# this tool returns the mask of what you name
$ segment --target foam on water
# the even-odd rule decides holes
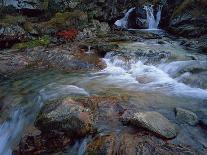
[[[157,91],[168,94],[181,96],[181,95],[198,98],[207,98],[207,90],[199,88],[193,88],[189,86],[182,83],[180,83],[174,79],[167,73],[158,67],[153,65],[147,65],[142,62],[143,61],[137,60],[138,61],[134,60],[127,61],[119,59],[120,58],[116,56],[112,56],[110,52],[104,59],[108,67],[100,72],[108,74],[106,83],[115,85],[136,90]]]
[[[129,14],[136,8],[132,8],[130,9],[126,12],[124,17],[121,19],[116,21],[115,24],[117,26],[123,28],[127,28],[128,22],[128,18]]]

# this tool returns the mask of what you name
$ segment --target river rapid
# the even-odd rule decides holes
[[[181,107],[192,111],[197,114],[200,119],[207,119],[207,82],[206,78],[207,72],[207,56],[193,51],[184,49],[178,42],[165,36],[161,43],[156,39],[146,40],[142,42],[119,42],[119,51],[109,51],[102,60],[106,63],[106,68],[100,71],[79,73],[71,73],[54,70],[31,70],[21,75],[14,76],[6,80],[0,82],[0,108],[1,112],[0,117],[0,155],[9,155],[18,143],[28,126],[32,125],[39,111],[46,101],[65,96],[81,95],[88,96],[103,94],[118,95],[125,95],[129,96],[128,107],[140,111],[156,111],[162,114],[179,127],[179,133],[177,137],[170,141],[174,144],[182,144],[190,146],[196,149],[201,150],[207,146],[207,135],[206,130],[199,126],[190,126],[186,124],[180,124],[176,119],[174,115],[174,108]],[[86,146],[90,138],[87,137],[76,142],[73,146],[69,146],[65,153],[68,154],[83,154]],[[101,123],[97,125],[102,134],[110,132],[120,132],[122,125],[116,124],[114,128],[109,124]]]

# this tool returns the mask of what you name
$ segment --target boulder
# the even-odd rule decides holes
[[[92,122],[92,116],[90,110],[86,108],[82,105],[75,101],[70,98],[64,98],[66,99],[52,101],[46,104],[41,111],[35,122],[35,126],[44,133],[53,132],[63,132],[69,136],[72,137],[80,137],[84,136],[89,133],[93,131]]]
[[[161,137],[169,139],[176,137],[177,133],[177,132],[174,125],[166,118],[164,116],[157,112],[153,112],[154,111],[150,112],[140,112],[132,114],[126,115],[124,115],[124,121],[137,127],[141,127],[146,129],[156,134]]]
[[[180,122],[189,124],[190,125],[196,125],[199,121],[199,120],[196,114],[188,110],[181,108],[177,108],[175,109],[176,113],[176,117]]]

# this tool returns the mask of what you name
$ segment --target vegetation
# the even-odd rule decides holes
[[[72,41],[75,39],[78,33],[78,30],[74,29],[67,29],[69,30],[62,31],[57,33],[57,36],[64,38],[65,40]]]
[[[83,24],[84,21],[87,21],[87,14],[85,14],[85,13],[78,10],[76,10],[72,12],[68,12],[60,13],[61,12],[56,13],[54,17],[44,24],[47,26],[56,27],[67,25],[72,25],[76,27],[77,26]]]
[[[0,25],[4,25],[8,26],[6,25],[17,24],[21,24],[25,22],[26,21],[25,17],[21,15],[15,16],[10,15],[6,15],[2,20],[1,18]]]
[[[28,42],[18,43],[13,46],[13,48],[17,49],[21,49],[32,48],[39,46],[44,46],[49,44],[50,42],[49,37],[47,36],[43,36],[43,37],[29,41]]]

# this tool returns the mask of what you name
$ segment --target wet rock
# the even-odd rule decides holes
[[[199,122],[199,123],[203,128],[207,129],[207,119],[201,119]]]
[[[178,81],[189,85],[193,87],[196,87],[206,89],[207,87],[207,78],[206,80],[207,75],[207,71],[202,72],[194,73],[187,72],[183,74],[178,78],[177,79]]]
[[[51,102],[46,104],[41,111],[35,122],[36,127],[45,133],[50,132],[56,131],[57,132],[63,132],[69,136],[72,137],[80,137],[84,136],[89,133],[93,131],[92,122],[92,116],[90,110],[86,108],[82,105],[77,102],[76,102],[70,98],[64,98],[66,99],[53,101]]]
[[[176,117],[180,122],[189,124],[190,125],[195,125],[199,122],[198,118],[196,114],[188,110],[181,108],[177,108],[175,109],[176,113]]]
[[[11,47],[14,43],[19,42],[25,39],[26,38],[26,34],[27,34],[23,28],[18,25],[10,25],[8,26],[0,26],[0,45],[1,43],[0,49],[7,48]]]
[[[31,62],[38,63],[44,66],[44,65],[49,66],[54,68],[58,68],[67,71],[87,70],[97,70],[102,69],[106,66],[105,65],[101,59],[98,56],[94,55],[90,55],[86,53],[82,50],[75,48],[71,48],[70,45],[67,45],[63,47],[48,48],[50,49],[40,47],[32,49],[28,49],[26,50],[26,54],[28,58]]]
[[[110,131],[115,131],[122,126],[122,124],[119,120],[120,116],[124,113],[125,110],[123,101],[124,102],[125,102],[129,99],[128,98],[127,96],[122,96],[103,95],[99,96],[95,96],[85,97],[81,99],[78,99],[78,102],[80,102],[91,109],[93,113],[94,119],[94,126],[96,126],[97,131],[101,133],[106,133]]]
[[[35,134],[34,132],[31,134],[25,135],[21,140],[18,146],[13,152],[13,154],[17,155],[22,154],[49,154],[57,152],[62,150],[66,147],[72,143],[72,141],[67,135],[62,132],[58,132],[58,133],[55,132],[43,134]]]
[[[116,140],[114,135],[107,135],[109,136],[104,136],[96,137],[93,141],[87,148],[86,155],[96,154],[111,155],[115,155],[116,153],[115,147]]]
[[[157,112],[137,112],[139,113],[134,113],[132,116],[134,117],[124,117],[127,118],[129,124],[131,124],[137,127],[141,127],[145,128],[154,133],[164,138],[170,139],[176,137],[177,133],[177,132],[174,125],[166,118],[164,116]],[[125,120],[126,122],[126,119]]]
[[[187,154],[191,155],[196,154],[196,151],[191,148],[179,145],[180,146],[167,143],[155,137],[149,135],[145,135],[145,134],[140,132],[136,134],[132,133],[111,134],[102,136],[98,136],[94,138],[87,148],[86,153],[88,155],[94,154],[113,155],[119,154],[120,155],[132,155],[147,154],[151,154],[155,155],[160,154],[178,154],[183,155]]]
[[[169,142],[170,143],[167,143],[155,137],[141,133],[133,134],[125,133],[121,135],[119,135],[120,139],[116,141],[118,141],[120,146],[118,152],[118,154],[123,155],[129,155],[150,154],[154,155],[161,154],[165,155],[166,154],[182,154],[182,155],[186,154],[192,155],[196,153],[196,151],[191,148],[180,145],[174,145]]]
[[[17,52],[16,54],[15,51],[11,51],[7,50],[9,51],[1,51],[0,54],[1,58],[0,59],[0,74],[4,75],[4,78],[7,74],[8,75],[12,73],[16,73],[23,70],[24,69],[29,65],[30,65],[30,61],[23,55],[22,54]]]

